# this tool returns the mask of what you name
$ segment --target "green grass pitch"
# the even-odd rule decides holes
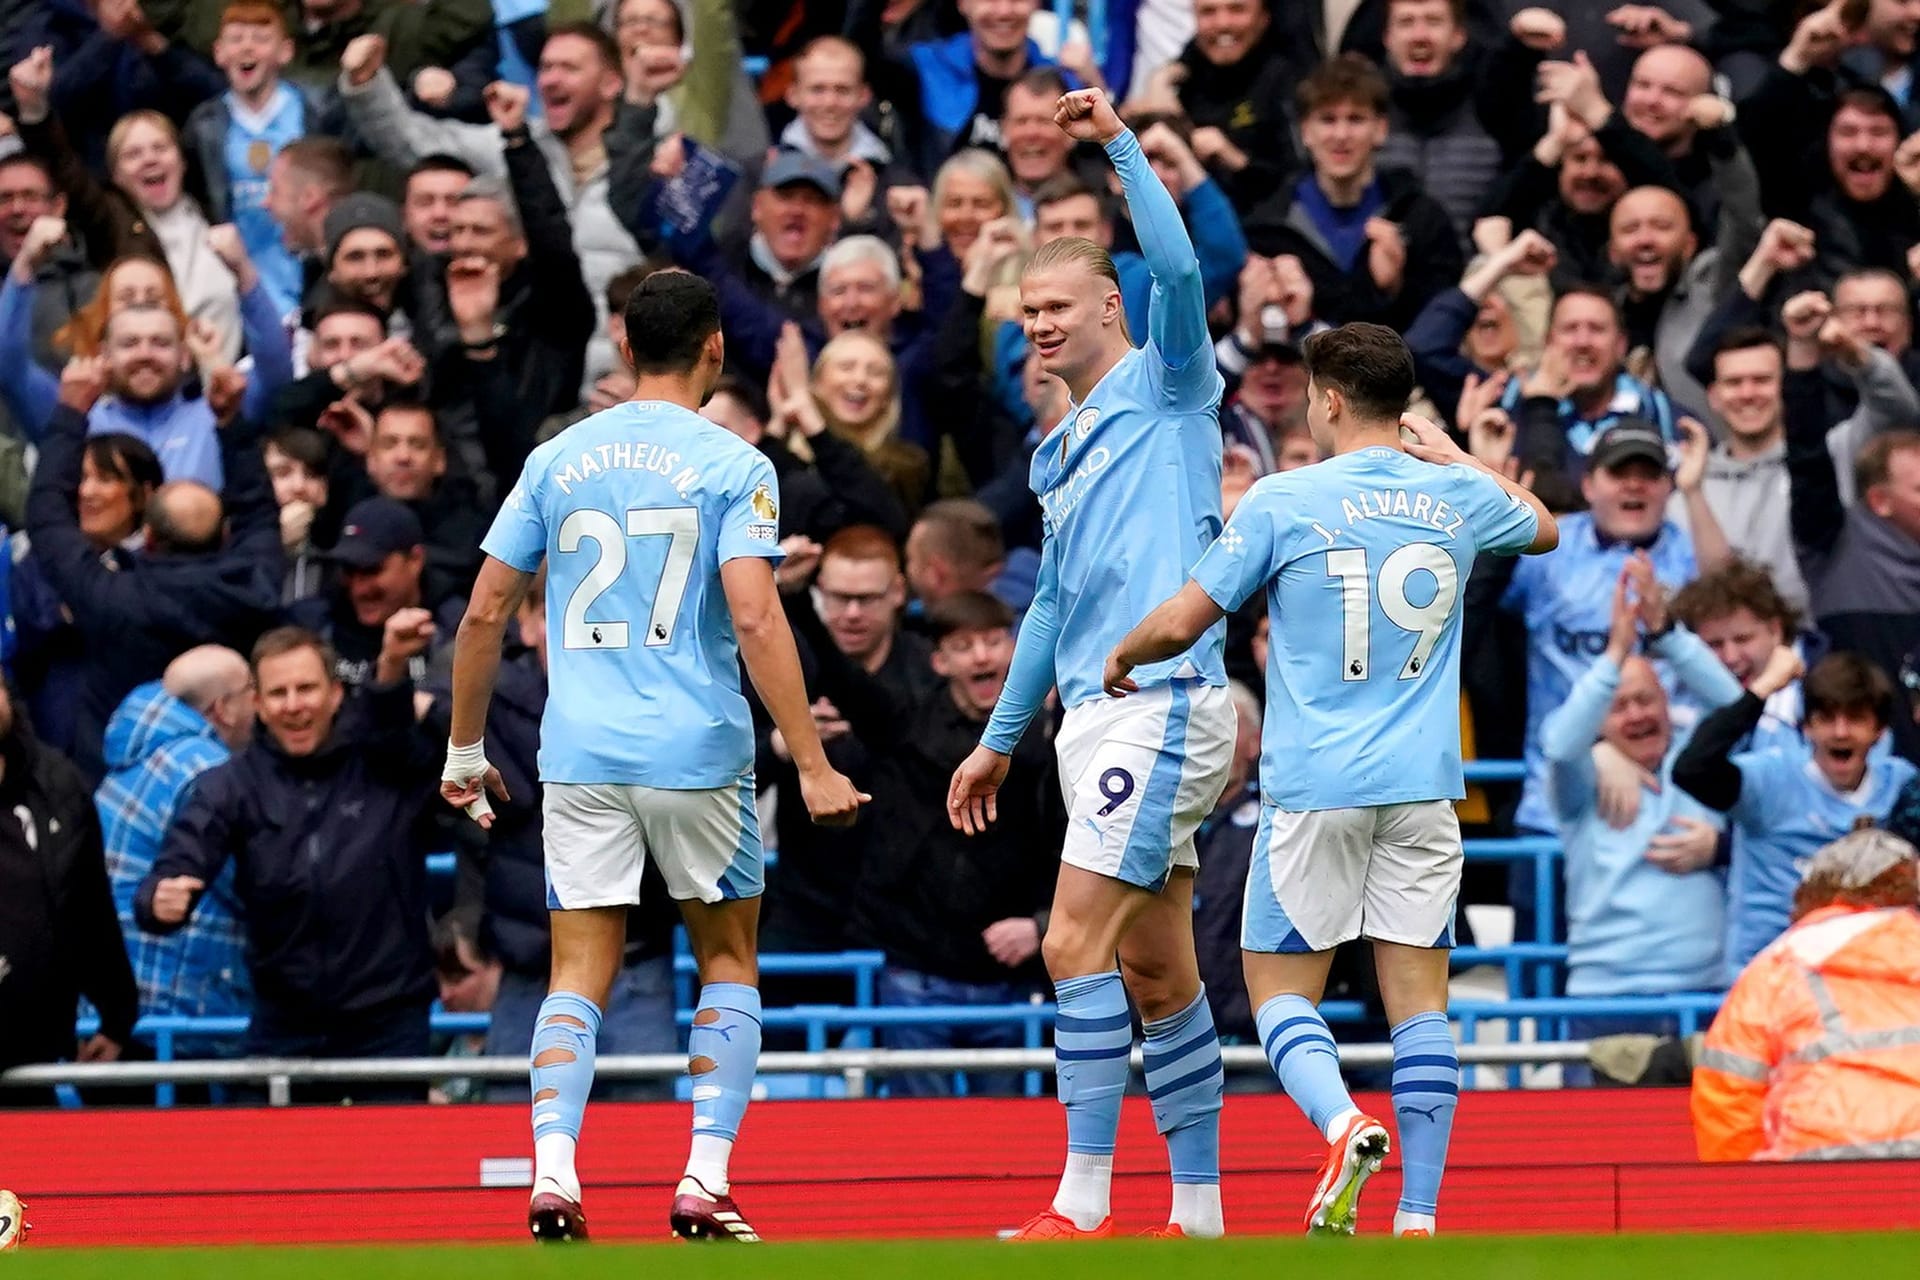
[[[1016,1246],[992,1242],[895,1242],[725,1246],[442,1247],[93,1251],[26,1248],[0,1261],[3,1280],[205,1280],[265,1276],[280,1280],[402,1280],[441,1275],[467,1280],[621,1280],[662,1275],[693,1280],[877,1280],[988,1276],[995,1280],[1108,1280],[1121,1274],[1153,1277],[1300,1277],[1304,1280],[1375,1280],[1406,1275],[1421,1280],[1617,1280],[1635,1276],[1685,1276],[1689,1280],[1758,1280],[1767,1276],[1920,1275],[1920,1233],[1873,1235],[1458,1237],[1402,1243],[1378,1237],[1353,1240],[1239,1239],[1214,1243],[1125,1240],[1086,1244]]]

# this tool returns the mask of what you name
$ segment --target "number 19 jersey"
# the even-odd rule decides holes
[[[532,452],[481,547],[487,554],[522,572],[533,572],[545,557],[549,696],[543,719],[539,763],[542,782],[638,785],[670,790],[703,790],[732,785],[751,771],[754,745],[749,709],[740,687],[737,640],[719,576],[723,563],[743,556],[779,561],[777,481],[770,460],[738,437],[685,408],[660,402],[627,402],[593,415]]]
[[[1458,634],[1463,591],[1477,553],[1518,554],[1538,532],[1535,514],[1490,477],[1469,466],[1434,466],[1391,447],[1370,447],[1257,481],[1190,576],[1217,604],[1232,611],[1262,586],[1268,587],[1270,635],[1261,771],[1262,801],[1294,813],[1460,798],[1464,794],[1459,729]]]

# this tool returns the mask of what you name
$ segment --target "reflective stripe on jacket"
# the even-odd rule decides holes
[[[1739,977],[1708,1034],[1693,1080],[1692,1114],[1702,1160],[1920,1158],[1920,912],[1904,908],[1865,910],[1832,906],[1809,914],[1759,954]]]

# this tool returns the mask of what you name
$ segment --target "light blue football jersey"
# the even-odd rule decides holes
[[[1258,481],[1243,498],[1222,535],[1194,567],[1192,578],[1222,609],[1235,610],[1258,589],[1267,588],[1271,625],[1261,767],[1262,798],[1289,813],[1460,798],[1464,793],[1460,746],[1458,638],[1464,589],[1477,553],[1518,554],[1539,532],[1535,513],[1483,472],[1465,465],[1435,466],[1392,447],[1368,447]]]
[[[772,464],[759,450],[687,409],[660,402],[628,402],[595,414],[533,451],[482,545],[487,554],[527,573],[546,559],[550,693],[543,719],[539,763],[542,782],[633,785],[688,790],[733,786],[752,770],[754,744],[749,709],[740,687],[737,640],[719,576],[725,562],[746,556],[777,561],[778,491]]]
[[[268,173],[278,152],[307,134],[304,98],[283,82],[260,113],[250,112],[231,90],[224,97],[231,121],[222,146],[231,206],[230,215],[257,270],[282,316],[299,308],[304,280],[300,262],[284,243],[279,225],[267,208]]]
[[[1903,787],[1917,774],[1913,764],[1889,754],[1870,759],[1866,774],[1858,790],[1845,796],[1833,790],[1804,746],[1738,754],[1731,759],[1741,775],[1740,797],[1728,816],[1735,831],[1729,888],[1730,903],[1728,953],[1730,972],[1736,973],[1788,926],[1794,892],[1815,852],[1865,823],[1885,824]]]
[[[1520,561],[1500,602],[1502,609],[1521,615],[1527,628],[1527,720],[1523,751],[1527,774],[1515,825],[1547,833],[1558,830],[1548,795],[1547,766],[1540,744],[1541,727],[1547,715],[1566,701],[1574,682],[1606,648],[1615,586],[1635,546],[1602,538],[1588,512],[1559,517],[1560,542],[1554,552]],[[1689,535],[1668,521],[1647,549],[1656,579],[1670,592],[1677,592],[1698,575]],[[1684,729],[1692,726],[1696,710],[1682,700],[1675,703],[1676,725]],[[1663,664],[1655,664],[1670,692],[1674,687]]]
[[[1121,181],[1153,282],[1146,344],[1129,351],[1038,445],[1031,464],[1030,483],[1042,506],[1044,539],[1038,592],[1022,626],[1012,672],[982,742],[1009,752],[1053,683],[1068,708],[1103,697],[1102,678],[1107,655],[1151,610],[1181,587],[1189,569],[1221,530],[1222,441],[1217,411],[1224,388],[1207,330],[1204,289],[1197,259],[1177,206],[1145,158],[1132,132],[1124,132],[1106,146]],[[1185,653],[1133,673],[1142,689],[1178,678],[1224,686],[1224,623],[1211,629]]]

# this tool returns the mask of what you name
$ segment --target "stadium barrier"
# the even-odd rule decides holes
[[[1548,836],[1467,839],[1464,852],[1470,861],[1532,862],[1536,913],[1543,937],[1494,947],[1462,947],[1453,954],[1457,968],[1492,966],[1501,970],[1508,999],[1454,1001],[1450,1011],[1464,1041],[1473,1042],[1487,1023],[1502,1024],[1508,1042],[1564,1042],[1570,1018],[1643,1015],[1675,1018],[1684,1034],[1693,1033],[1718,1007],[1718,997],[1708,995],[1583,999],[1556,997],[1557,975],[1567,965],[1567,946],[1553,938],[1560,845]],[[768,954],[761,957],[761,971],[767,975],[847,978],[852,1002],[847,1006],[805,1005],[765,1010],[767,1028],[802,1033],[810,1055],[872,1050],[890,1027],[1010,1026],[1019,1028],[1028,1097],[1043,1093],[1042,1072],[1053,1065],[1045,1044],[1055,1009],[1044,1001],[987,1006],[881,1007],[876,992],[887,959],[877,950],[811,954]],[[181,1060],[182,1051],[237,1044],[248,1026],[245,1018],[149,1017],[135,1028],[162,1065]],[[678,932],[673,963],[678,1024],[691,1025],[697,968]],[[795,1065],[789,1087],[800,1096],[837,1097],[846,1086],[841,1068],[812,1072]],[[1467,761],[1466,779],[1473,784],[1517,782],[1526,776],[1521,761]],[[454,1014],[435,1008],[431,1027],[439,1035],[484,1034],[489,1020],[486,1014]],[[1330,1024],[1352,1026],[1368,1020],[1368,1009],[1357,1001],[1329,1001],[1321,1007]],[[190,1077],[160,1073],[141,1081],[156,1083],[156,1104],[165,1108],[174,1102],[174,1081]],[[1578,1059],[1577,1055],[1505,1059],[1508,1087],[1522,1086],[1521,1063]],[[451,878],[455,870],[454,854],[436,854],[427,859],[431,875]],[[77,1029],[84,1037],[97,1027],[84,1020]],[[431,1078],[465,1075],[448,1067]],[[979,1063],[954,1070],[992,1069]]]
[[[471,1241],[522,1243],[531,1165],[525,1104],[0,1113],[0,1180],[31,1204],[30,1252],[67,1246]],[[1482,1093],[1463,1100],[1454,1129],[1440,1214],[1446,1234],[1854,1230],[1920,1227],[1920,1163],[1700,1165],[1683,1089]],[[1057,1185],[1065,1119],[1053,1099],[768,1102],[751,1108],[731,1173],[755,1225],[769,1240],[957,1237],[988,1239],[1043,1206]],[[578,1155],[596,1240],[664,1242],[666,1206],[688,1148],[688,1112],[673,1103],[594,1104]],[[1227,1225],[1234,1235],[1295,1234],[1326,1147],[1292,1102],[1279,1094],[1229,1094],[1220,1149]],[[1123,1236],[1166,1220],[1167,1156],[1144,1095],[1124,1099],[1112,1192],[1117,1230]],[[1398,1153],[1369,1187],[1359,1230],[1374,1236],[1389,1229],[1401,1173]],[[1489,1268],[1456,1244],[1430,1266],[1473,1276],[1599,1274],[1593,1267]],[[1425,1263],[1371,1255],[1342,1262],[1330,1256],[1315,1271],[1416,1270]],[[1734,1248],[1709,1274],[1788,1274]],[[900,1275],[963,1274],[948,1258],[932,1256]],[[658,1256],[668,1273],[713,1270],[684,1252]],[[49,1269],[126,1270],[125,1260],[49,1262]],[[1377,1115],[1392,1107],[1390,1096],[1362,1093],[1355,1101]],[[493,1269],[553,1269],[526,1253]],[[413,1267],[493,1265],[419,1256]],[[1828,1265],[1846,1267],[1850,1241],[1836,1240]],[[1167,1263],[1176,1273],[1210,1267],[1197,1256]],[[1658,1266],[1653,1245],[1636,1257]],[[1559,1245],[1576,1262],[1579,1242]]]
[[[257,1059],[32,1065],[0,1072],[0,1084],[9,1086],[140,1087],[163,1084],[265,1084],[270,1107],[290,1105],[294,1083],[433,1083],[455,1078],[525,1081],[527,1063],[520,1057],[431,1057],[394,1059]],[[1006,1049],[773,1051],[761,1054],[757,1068],[762,1075],[804,1074],[841,1076],[849,1099],[869,1096],[871,1078],[906,1072],[1052,1071],[1055,1060],[1051,1048]],[[1521,1065],[1584,1060],[1590,1048],[1585,1041],[1461,1044],[1462,1065]],[[687,1072],[683,1054],[597,1056],[595,1079],[672,1079]],[[1394,1058],[1391,1044],[1339,1045],[1342,1067],[1360,1069],[1390,1067]],[[1268,1071],[1268,1062],[1258,1045],[1223,1046],[1222,1060],[1228,1071]],[[1143,1070],[1142,1052],[1137,1046],[1131,1055],[1134,1070]]]
[[[869,1073],[886,1070],[1027,1071],[1026,1095],[1042,1093],[1041,1073],[1054,1065],[1044,1037],[1055,1010],[1050,1003],[983,1006],[874,1007],[800,1006],[763,1010],[764,1028],[805,1032],[807,1052],[762,1055],[762,1073],[812,1075],[804,1097],[838,1096],[827,1082],[866,1062],[895,1064],[887,1068],[858,1067]],[[1521,1065],[1583,1060],[1585,1044],[1563,1040],[1567,1019],[1624,1016],[1672,1017],[1685,1035],[1693,1033],[1717,1010],[1720,998],[1709,993],[1663,997],[1559,997],[1452,1001],[1448,1013],[1461,1029],[1463,1064],[1509,1066],[1508,1087],[1521,1086]],[[155,1043],[157,1060],[151,1063],[34,1065],[0,1073],[0,1083],[47,1085],[115,1084],[156,1086],[156,1106],[173,1105],[173,1084],[269,1080],[287,1073],[259,1067],[260,1060],[178,1059],[172,1056],[184,1037],[237,1039],[246,1031],[247,1019],[147,1018],[135,1030]],[[1025,1048],[1002,1050],[929,1050],[937,1062],[869,1048],[873,1035],[890,1027],[993,1026],[1011,1022],[1022,1026]],[[366,1060],[300,1064],[303,1074],[286,1079],[404,1079],[501,1078],[525,1074],[520,1058],[443,1057],[384,1061],[433,1065],[407,1068],[414,1073],[390,1077],[385,1066],[369,1075],[353,1074]],[[434,1030],[450,1034],[484,1032],[488,1015],[435,1012]],[[1389,1045],[1342,1045],[1343,1062],[1354,1067],[1388,1065]],[[635,1076],[679,1075],[685,1059],[673,1054],[640,1059],[606,1058],[600,1062],[647,1062]],[[1359,1002],[1329,1002],[1322,1006],[1332,1024],[1353,1024],[1368,1016]],[[1229,1046],[1225,1051],[1242,1066],[1259,1067],[1264,1061],[1257,1046]],[[1485,1022],[1505,1022],[1508,1040],[1480,1044],[1475,1037]],[[1513,1034],[1522,1022],[1530,1022],[1539,1039],[1516,1039]],[[845,1096],[863,1096],[865,1089],[848,1079]],[[682,1028],[691,1025],[693,1011],[682,1009],[676,1018]],[[98,1024],[82,1022],[78,1033],[89,1036]],[[843,1033],[839,1046],[832,1044],[833,1032]],[[473,1063],[496,1064],[474,1071]]]

